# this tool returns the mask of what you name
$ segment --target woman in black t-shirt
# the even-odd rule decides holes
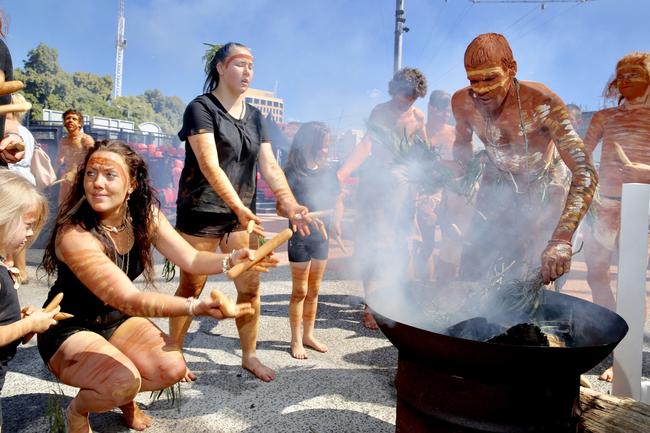
[[[274,158],[262,115],[257,109],[245,103],[244,94],[253,79],[253,59],[250,49],[238,43],[228,43],[216,51],[206,69],[208,74],[204,87],[205,94],[197,97],[186,108],[179,138],[186,142],[186,158],[179,185],[176,228],[187,241],[199,250],[214,251],[218,248],[226,252],[249,245],[249,235],[246,230],[249,221],[255,221],[254,233],[262,234],[261,219],[255,215],[256,165],[276,196],[280,213],[290,217],[293,226],[304,234],[310,233],[307,224],[310,218],[301,218],[308,213],[307,208],[297,203],[287,184],[285,176]],[[274,380],[275,372],[261,363],[256,355],[256,343],[260,312],[259,274],[245,273],[235,280],[239,302],[251,302],[255,311],[254,315],[237,320],[242,352],[242,366],[264,381]],[[194,275],[182,272],[176,295],[187,297],[200,295],[207,279],[207,275]],[[170,334],[181,347],[191,321],[191,316],[170,319]],[[186,379],[195,380],[194,374],[188,371]]]
[[[342,199],[339,194],[340,190],[335,167],[327,163],[330,135],[329,127],[319,122],[308,122],[301,126],[294,138],[285,167],[285,171],[289,184],[297,199],[309,207],[310,211],[334,211],[321,217],[324,224],[322,230],[313,230],[309,236],[303,237],[296,233],[289,241],[288,253],[292,275],[292,293],[289,305],[289,319],[291,331],[291,353],[294,358],[304,359],[308,357],[304,346],[308,346],[320,352],[326,352],[329,348],[314,337],[314,329],[320,285],[326,268],[329,242],[327,234],[334,218],[333,231],[335,236],[340,236],[340,223],[343,211]],[[301,323],[305,329],[302,333]]]

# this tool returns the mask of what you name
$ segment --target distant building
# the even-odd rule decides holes
[[[245,101],[260,110],[264,116],[269,116],[277,123],[283,123],[284,113],[284,102],[282,98],[276,97],[274,92],[250,88],[245,92]]]

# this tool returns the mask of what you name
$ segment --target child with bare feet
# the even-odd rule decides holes
[[[58,322],[52,317],[60,311],[58,307],[49,312],[31,306],[20,309],[17,293],[14,287],[14,279],[18,277],[17,270],[6,265],[4,258],[26,246],[27,241],[37,234],[46,218],[47,210],[47,202],[43,195],[19,174],[5,170],[0,170],[0,334],[0,391],[4,383],[8,362],[15,356],[17,348],[21,341],[27,342],[33,333],[43,332]],[[2,423],[2,413],[0,405],[0,432]]]
[[[301,359],[309,358],[304,346],[310,347],[319,352],[326,352],[329,348],[314,337],[314,330],[320,285],[325,271],[328,255],[328,230],[332,229],[336,237],[340,236],[340,225],[343,209],[335,167],[327,163],[330,138],[330,130],[325,124],[318,122],[309,122],[302,125],[294,137],[285,167],[285,172],[290,187],[298,201],[317,213],[322,210],[323,216],[313,218],[311,234],[304,237],[297,233],[289,240],[288,253],[292,276],[292,291],[289,307],[289,319],[291,331],[291,353],[294,358]],[[301,324],[305,328],[302,333]]]
[[[38,350],[49,368],[61,382],[81,389],[68,407],[66,414],[69,433],[90,432],[89,412],[105,412],[119,406],[130,429],[143,430],[151,424],[151,419],[136,406],[134,399],[138,392],[165,389],[185,377],[187,368],[179,346],[147,317],[209,316],[218,319],[243,317],[252,313],[251,303],[240,303],[233,309],[230,301],[219,297],[203,300],[173,296],[154,291],[140,292],[132,281],[143,273],[146,283],[153,284],[152,246],[184,271],[203,274],[214,274],[226,271],[236,264],[254,258],[250,250],[242,249],[226,254],[197,251],[176,232],[160,210],[156,195],[152,189],[146,165],[141,157],[122,141],[101,141],[90,149],[68,195],[59,210],[52,236],[46,248],[42,266],[50,276],[56,274],[57,278],[49,293],[47,303],[61,293],[65,294],[61,303],[62,310],[75,316],[38,336]],[[265,271],[278,263],[267,256],[252,270]]]

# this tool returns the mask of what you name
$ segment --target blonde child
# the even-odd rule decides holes
[[[17,292],[14,288],[13,270],[5,264],[5,257],[16,252],[27,245],[28,240],[35,237],[45,221],[47,212],[47,202],[41,193],[19,174],[6,170],[0,170],[0,257],[0,325],[0,391],[7,371],[7,364],[15,356],[17,347],[25,336],[46,331],[51,326],[57,323],[52,317],[58,312],[59,308],[47,313],[32,306],[21,309],[18,300]],[[2,413],[0,405],[0,423]]]

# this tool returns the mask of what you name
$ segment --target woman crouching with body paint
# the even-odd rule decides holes
[[[66,410],[69,433],[91,432],[88,417],[89,412],[105,412],[119,406],[129,427],[141,431],[151,425],[151,419],[138,409],[134,399],[138,392],[163,389],[181,380],[187,370],[179,346],[146,317],[210,316],[219,319],[244,316],[253,312],[250,304],[233,305],[227,298],[201,301],[152,292],[141,292],[131,282],[142,273],[147,283],[153,283],[152,246],[172,262],[188,272],[204,274],[219,274],[237,263],[252,258],[252,252],[243,248],[229,255],[197,251],[177,234],[158,207],[158,202],[151,187],[146,165],[140,156],[121,141],[102,141],[91,148],[79,170],[71,192],[59,211],[52,237],[46,249],[42,266],[50,276],[57,272],[57,279],[49,293],[47,304],[59,293],[64,293],[60,309],[75,316],[38,337],[39,352],[49,368],[62,383],[81,388]],[[278,262],[267,257],[254,270],[265,271]]]

